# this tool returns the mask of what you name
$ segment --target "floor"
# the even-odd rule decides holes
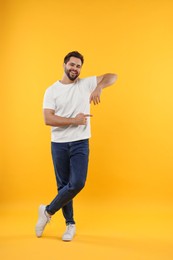
[[[77,234],[72,242],[65,242],[61,241],[61,236],[65,228],[64,222],[61,212],[57,213],[52,219],[50,224],[48,224],[42,238],[36,238],[34,232],[34,227],[37,220],[37,212],[38,202],[34,202],[26,203],[27,207],[24,203],[17,203],[1,205],[0,224],[1,235],[0,236],[0,258],[6,260],[16,259],[21,260],[48,259],[52,260],[65,259],[73,259],[92,260],[90,259],[109,260],[113,259],[122,260],[173,260],[173,208],[169,205],[163,205],[153,204],[149,205],[144,203],[129,203],[121,201],[105,203],[107,202],[100,203],[92,201],[83,203],[77,200],[75,204],[77,224]]]

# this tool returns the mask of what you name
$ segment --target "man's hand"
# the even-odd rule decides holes
[[[74,125],[86,125],[87,123],[87,117],[92,117],[92,115],[88,114],[79,113],[79,115],[78,113],[74,119]]]
[[[117,75],[112,73],[107,73],[103,75],[97,77],[97,87],[95,89],[91,94],[90,99],[90,103],[93,102],[95,106],[96,105],[100,103],[100,98],[102,90],[102,89],[111,85],[116,81],[117,77]]]
[[[96,105],[100,103],[100,99],[102,88],[97,86],[93,92],[91,94],[90,99],[90,103],[93,102],[95,106]]]

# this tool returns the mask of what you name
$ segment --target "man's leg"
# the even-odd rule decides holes
[[[87,173],[88,163],[89,149],[88,140],[84,140],[75,142],[69,144],[70,146],[70,174],[69,186],[72,190],[76,188],[77,193],[84,187],[86,179]],[[73,238],[76,232],[76,228],[74,224],[67,223],[67,227],[65,232],[62,237],[63,242],[64,241],[71,241]]]
[[[75,224],[74,217],[73,204],[73,200],[71,200],[71,201],[66,204],[66,205],[62,207],[62,212],[66,222],[66,224]]]
[[[52,202],[46,208],[42,207],[40,212],[39,217],[36,227],[36,235],[40,237],[48,221],[47,217],[54,214],[61,208],[62,208],[68,204],[72,207],[72,204],[69,203],[75,197],[84,186],[85,184],[87,173],[88,163],[89,149],[88,140],[79,141],[68,143],[66,143],[67,146],[60,150],[63,155],[65,151],[67,155],[67,147],[68,145],[68,150],[70,161],[70,177],[67,173],[60,177],[62,171],[58,171],[58,173],[56,176],[58,185],[60,185],[58,194]],[[75,233],[75,226],[73,223],[74,220],[71,220],[68,225],[65,233],[64,234],[62,239],[66,241],[70,241],[73,237]],[[68,184],[63,187],[58,183],[60,183],[67,180],[64,176],[68,176],[69,180]],[[60,165],[67,164],[68,160],[64,158],[68,158],[65,156],[63,156],[63,163],[61,157]]]
[[[70,164],[69,147],[67,143],[53,143],[53,141],[51,145],[52,157],[55,173],[57,185],[58,191],[58,194],[62,188],[68,184],[70,176]],[[69,201],[66,205],[62,207],[62,211],[67,224],[68,223],[75,224],[75,222],[73,216],[73,205],[72,201]],[[47,209],[48,211],[48,206]]]
[[[59,189],[59,193],[58,194],[51,203],[46,209],[48,213],[52,215],[61,208],[63,207],[73,199],[79,192],[84,186],[85,184],[87,174],[88,162],[89,149],[88,144],[88,139],[80,141],[72,142],[68,143],[69,148],[70,164],[70,178],[68,184],[64,186],[65,187]]]
[[[52,153],[52,157],[55,171],[56,181],[57,181],[58,193],[59,193],[62,188],[68,184],[70,176],[70,163],[69,148],[68,143],[52,143],[51,145]],[[49,212],[49,206],[46,207],[45,205],[40,205],[38,212],[39,217],[35,228],[36,233],[37,237],[41,237],[45,227],[48,222],[50,222],[52,212]],[[62,208],[63,214],[67,223],[71,224],[75,224],[73,217],[73,210],[72,201],[68,201],[70,202]]]

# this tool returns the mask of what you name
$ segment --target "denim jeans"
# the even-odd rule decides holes
[[[51,142],[52,157],[55,171],[58,191],[58,195],[54,199],[46,208],[47,212],[52,215],[56,213],[60,209],[62,208],[62,211],[67,224],[72,223],[70,224],[75,224],[73,216],[73,202],[72,200],[79,192],[84,187],[87,175],[88,164],[89,154],[89,139],[77,141],[72,142],[60,143]]]

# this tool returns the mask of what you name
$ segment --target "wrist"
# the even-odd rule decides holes
[[[70,118],[70,124],[72,125],[76,125],[76,119],[74,118]]]
[[[96,88],[97,89],[101,91],[102,89],[102,87],[100,83],[99,83]]]

